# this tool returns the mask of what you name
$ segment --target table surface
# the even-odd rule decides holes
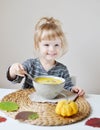
[[[35,130],[40,130],[38,129],[45,130],[55,130],[57,127],[57,130],[64,130],[68,129],[73,130],[82,129],[82,128],[86,130],[91,130],[95,129],[95,130],[97,129],[98,130],[99,128],[87,126],[85,124],[86,121],[91,118],[96,117],[100,118],[100,95],[92,94],[86,94],[86,99],[89,103],[90,104],[92,109],[91,113],[88,117],[83,120],[72,124],[61,126],[40,126],[32,125],[24,123],[18,122],[20,121],[14,120],[15,119],[9,117],[4,113],[1,111],[0,112],[0,116],[6,117],[7,119],[7,121],[5,122],[0,123],[0,129],[3,130],[19,129],[28,130],[34,130],[35,127]],[[6,95],[10,93],[19,90],[17,89],[18,90],[14,89],[2,89],[1,87],[0,92],[0,99],[1,99]]]

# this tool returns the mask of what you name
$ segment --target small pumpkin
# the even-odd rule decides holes
[[[67,116],[68,116],[68,117],[73,115],[76,114],[77,114],[78,110],[78,106],[74,101],[62,100],[58,102],[56,106],[55,112],[57,113],[55,114],[58,114],[64,117]]]

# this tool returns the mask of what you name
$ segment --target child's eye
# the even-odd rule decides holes
[[[55,44],[55,46],[59,46],[59,44]]]
[[[49,44],[44,44],[44,46],[49,46]]]

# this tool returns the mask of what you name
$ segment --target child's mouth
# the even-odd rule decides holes
[[[47,55],[52,56],[56,56],[56,53],[51,53],[53,54],[48,53]]]

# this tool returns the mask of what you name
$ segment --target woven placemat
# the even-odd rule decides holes
[[[79,97],[76,101],[77,105],[78,103],[79,110],[77,114],[70,117],[63,117],[59,115],[56,114],[55,111],[56,104],[55,103],[41,102],[34,102],[30,100],[29,95],[34,92],[34,89],[21,89],[23,90],[19,90],[15,92],[11,93],[7,95],[2,98],[2,101],[10,101],[15,102],[21,107],[17,110],[19,111],[13,112],[5,112],[7,115],[15,119],[16,114],[22,111],[30,111],[37,112],[39,114],[39,118],[38,118],[34,120],[26,120],[23,122],[36,125],[49,126],[66,125],[77,122],[89,116],[91,109],[90,105],[86,100],[85,98],[81,97]]]

